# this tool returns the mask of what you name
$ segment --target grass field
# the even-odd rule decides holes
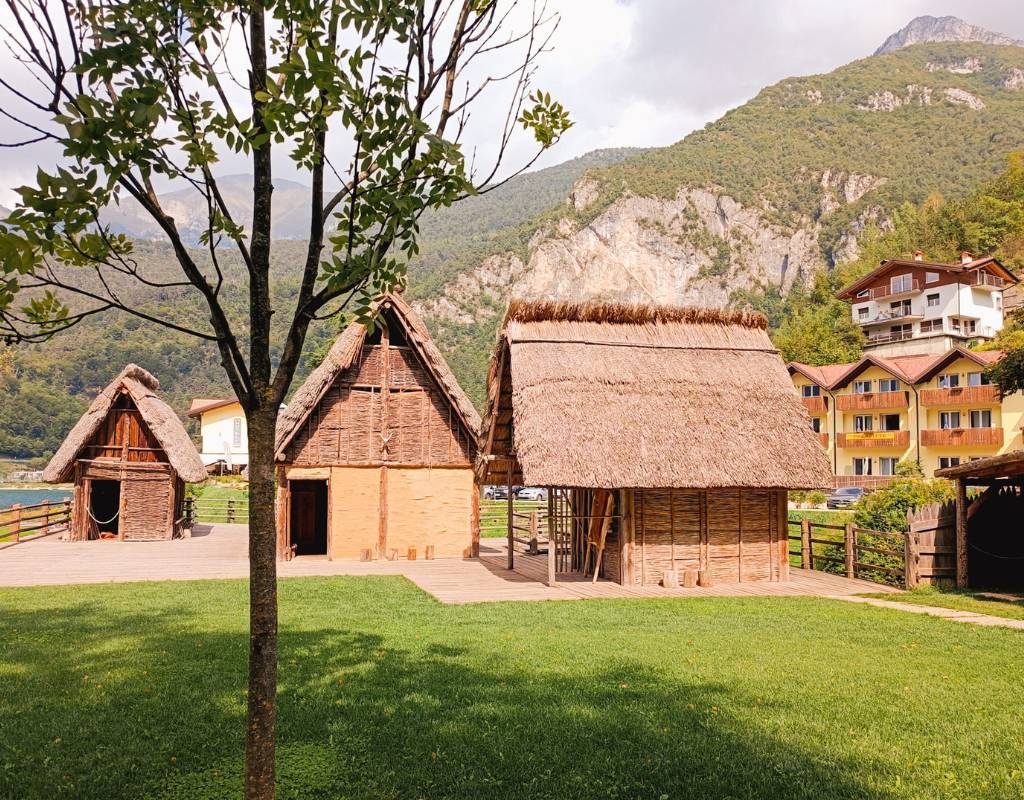
[[[987,597],[975,592],[955,590],[942,590],[932,587],[921,587],[912,591],[897,595],[886,594],[866,595],[894,601],[924,606],[946,608],[1013,619],[1024,620],[1024,599],[1016,600],[1006,600]]]
[[[1016,798],[1024,795],[1024,730],[1021,726],[1020,634],[825,600],[725,598],[442,606],[399,578],[304,578],[281,581],[279,798],[303,798],[684,798]],[[0,590],[0,798],[211,798],[239,797],[242,773],[247,584],[239,581]]]

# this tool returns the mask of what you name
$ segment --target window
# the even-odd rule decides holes
[[[971,334],[975,333],[977,324],[975,320],[963,320],[963,332],[966,334]]]
[[[896,468],[898,463],[898,459],[893,457],[881,457],[879,460],[879,475],[886,476],[894,476],[896,473]]]
[[[854,432],[869,432],[873,430],[873,418],[869,415],[856,415],[854,418]]]
[[[940,429],[946,430],[957,429],[961,428],[960,419],[960,411],[944,411],[939,413],[939,423]]]
[[[960,333],[961,329],[960,319],[956,317],[952,317],[950,321],[951,321],[951,325],[952,331],[956,333]]]
[[[879,392],[895,392],[900,390],[900,384],[898,380],[892,379],[879,379]]]
[[[992,415],[991,410],[972,410],[969,412],[971,428],[992,428]]]
[[[927,294],[927,307],[938,307],[940,303],[940,296],[937,292],[933,294]]]
[[[864,320],[868,319],[870,309],[868,306],[864,306],[857,309],[858,320]]]
[[[929,284],[938,282],[939,278],[939,274],[935,272],[926,272],[926,283]]]
[[[939,319],[934,320],[924,321],[920,322],[920,330],[922,334],[936,331],[941,332],[943,329],[943,320]]]
[[[913,278],[912,274],[904,274],[906,275],[895,276],[890,279],[890,290],[892,294],[912,291],[913,287]]]
[[[913,325],[909,324],[904,324],[902,325],[891,326],[890,331],[893,340],[902,341],[913,337]]]
[[[866,394],[872,392],[872,380],[858,380],[853,382],[853,390],[854,394]]]
[[[991,384],[983,372],[969,372],[967,375],[967,386],[984,386]]]
[[[236,448],[240,448],[242,444],[242,419],[237,417],[232,419],[232,447]]]
[[[816,433],[821,433],[821,419],[818,417],[811,417],[811,429]]]
[[[900,431],[900,414],[884,414],[880,416],[880,431]]]
[[[801,386],[802,397],[820,397],[820,387],[815,384],[809,384]]]
[[[959,374],[952,373],[939,376],[938,381],[939,388],[947,389],[952,388],[958,388],[960,384],[959,378]]]
[[[868,289],[866,289],[859,292],[855,295],[859,298],[865,298],[869,296],[870,292]]]
[[[960,465],[960,457],[939,457],[939,465],[940,469],[943,469]]]
[[[890,303],[890,317],[897,318],[911,315],[912,311],[912,305],[910,299]]]
[[[854,474],[860,476],[868,476],[872,475],[872,459],[868,458],[853,458],[853,464]]]
[[[1001,294],[997,293],[994,295],[995,301],[995,306],[998,310],[1002,308],[1002,303],[1003,299]]]

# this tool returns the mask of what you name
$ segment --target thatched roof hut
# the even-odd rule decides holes
[[[202,482],[207,474],[196,449],[175,412],[158,396],[159,384],[154,375],[131,363],[96,397],[62,443],[42,474],[46,482],[75,482],[72,539],[88,539],[111,533],[122,539],[163,539],[180,532],[184,482]]]
[[[587,571],[590,545],[605,552],[598,566],[606,576],[624,583],[655,583],[692,568],[710,580],[784,579],[789,574],[786,553],[786,490],[827,487],[831,482],[831,471],[778,352],[768,338],[764,317],[748,313],[701,309],[512,301],[504,320],[490,367],[479,476],[485,482],[551,487],[549,522],[561,571]]]
[[[473,471],[477,451],[478,413],[462,390],[421,320],[399,294],[388,294],[379,302],[377,323],[372,331],[355,322],[342,333],[324,360],[297,391],[280,417],[277,433],[279,552],[283,555],[325,554],[331,557],[379,557],[409,554],[411,548],[442,556],[475,552],[478,533],[478,510]]]
[[[829,465],[760,315],[707,309],[512,302],[504,320],[490,368],[483,436],[488,438],[485,478],[492,483],[506,479],[502,461],[514,443],[515,481],[531,485],[614,487],[753,487],[799,489],[824,487],[831,484]]]

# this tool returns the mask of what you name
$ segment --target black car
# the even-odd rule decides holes
[[[866,494],[865,490],[861,487],[842,487],[836,489],[828,496],[826,505],[828,509],[835,509],[846,508],[854,504]]]

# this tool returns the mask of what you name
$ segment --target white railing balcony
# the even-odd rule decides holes
[[[994,291],[1002,290],[1007,287],[1007,283],[1003,278],[985,273],[979,272],[973,276],[968,284],[974,287]]]

